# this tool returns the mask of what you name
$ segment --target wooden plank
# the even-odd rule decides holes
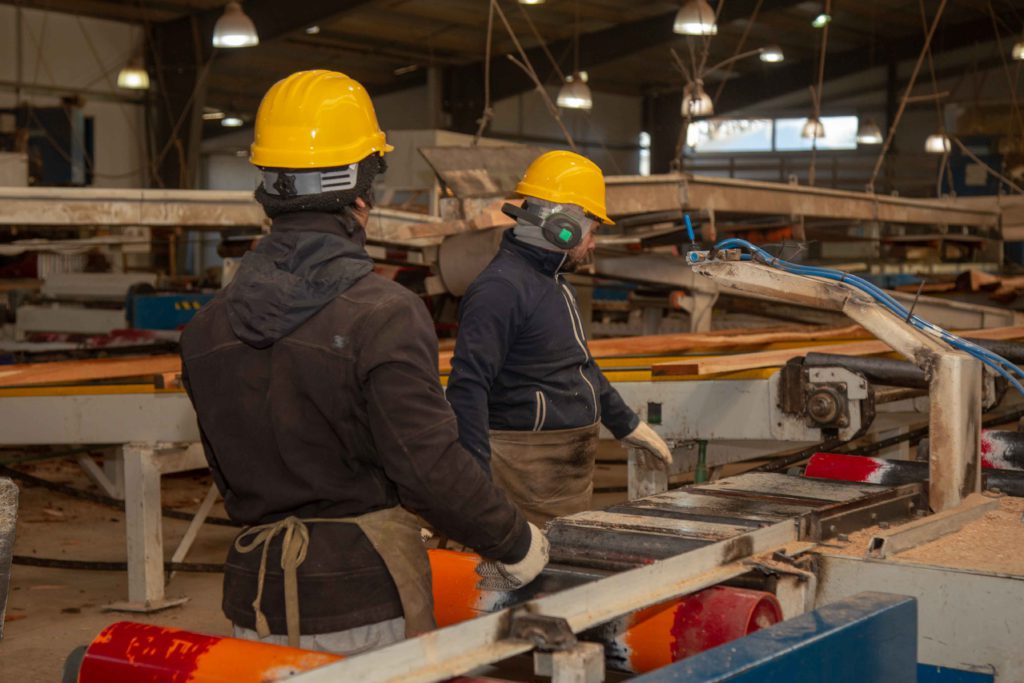
[[[847,502],[873,495],[886,488],[878,485],[844,483],[779,474],[755,472],[734,476],[709,484],[692,487],[696,491],[739,491],[771,496],[779,496],[836,502]]]
[[[124,358],[111,358],[0,366],[0,387],[31,386],[45,384],[67,384],[109,379],[162,375],[166,377],[170,373],[179,374],[181,370],[180,357],[172,354]]]
[[[748,349],[779,343],[805,342],[823,340],[852,340],[869,338],[869,334],[858,325],[840,327],[800,326],[787,326],[753,329],[722,330],[711,333],[683,333],[613,338],[588,341],[588,347],[595,358],[673,354],[691,351],[712,350],[718,351]],[[439,368],[442,373],[450,372],[454,346],[449,349],[442,350],[439,356]]]
[[[737,525],[634,514],[613,513],[604,511],[586,511],[560,518],[558,524],[568,526],[635,531],[686,537],[695,537],[718,540],[738,535],[749,531],[748,527]]]
[[[748,353],[655,364],[652,368],[652,375],[657,376],[698,376],[763,368],[782,366],[791,359],[803,356],[810,352],[840,354],[854,356],[872,355],[892,352],[891,345],[879,340],[852,342]],[[961,336],[979,339],[1004,341],[1024,338],[1024,327],[1017,326],[961,332]]]
[[[958,506],[921,519],[913,521],[891,530],[874,534],[869,543],[867,553],[870,557],[883,558],[918,546],[950,533],[957,531],[967,523],[998,507],[998,500],[977,494],[971,494]]]

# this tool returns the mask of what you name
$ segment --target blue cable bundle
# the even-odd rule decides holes
[[[944,329],[914,315],[888,293],[871,283],[854,275],[826,268],[801,265],[779,259],[763,249],[743,239],[731,238],[722,241],[715,245],[715,250],[738,248],[749,251],[752,259],[794,274],[821,278],[846,283],[867,294],[893,313],[918,329],[932,334],[956,349],[964,352],[977,359],[1003,377],[1019,392],[1024,396],[1024,387],[1014,374],[1024,378],[1024,371],[1006,359],[991,351],[951,333]]]

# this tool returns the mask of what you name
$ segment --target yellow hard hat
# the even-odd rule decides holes
[[[373,153],[385,153],[393,150],[379,126],[372,103],[364,87],[357,81],[342,73],[325,70],[312,70],[295,73],[274,84],[263,98],[256,116],[254,141],[251,147],[250,163],[260,167],[297,169],[338,167],[358,162]]]
[[[606,214],[604,177],[599,167],[587,158],[570,151],[551,151],[541,155],[531,163],[515,189],[516,193],[529,197],[534,197],[561,204],[576,204],[608,225],[614,223]]]

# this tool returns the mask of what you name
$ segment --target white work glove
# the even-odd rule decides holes
[[[540,529],[529,522],[531,537],[529,549],[525,557],[514,565],[491,561],[482,561],[476,568],[477,574],[482,577],[477,586],[480,590],[497,591],[514,591],[529,583],[541,573],[549,561],[549,542]]]
[[[672,453],[666,442],[645,422],[641,421],[637,427],[621,441],[626,445],[644,450],[648,466],[668,471],[673,461]]]

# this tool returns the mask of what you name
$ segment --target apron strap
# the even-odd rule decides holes
[[[269,625],[261,606],[269,547],[274,537],[279,533],[284,532],[282,541],[280,563],[284,576],[284,585],[286,620],[289,647],[299,647],[300,621],[298,591],[297,570],[306,558],[310,533],[303,520],[292,515],[277,522],[253,527],[245,530],[235,540],[235,550],[244,554],[261,547],[261,555],[257,583],[257,593],[252,605],[254,609],[256,630],[261,639],[271,634]],[[251,537],[250,542],[244,542],[247,537]]]
[[[433,615],[432,588],[429,563],[419,535],[419,521],[416,517],[399,506],[360,515],[341,518],[301,518],[290,516],[277,522],[247,528],[235,539],[234,548],[242,554],[261,548],[256,597],[252,603],[257,634],[262,638],[270,634],[269,623],[261,608],[269,548],[274,536],[283,532],[280,563],[284,576],[284,592],[288,646],[299,647],[300,617],[297,570],[306,558],[309,541],[308,523],[350,523],[358,525],[383,560],[397,588],[405,617],[407,637],[413,637],[436,628]]]

